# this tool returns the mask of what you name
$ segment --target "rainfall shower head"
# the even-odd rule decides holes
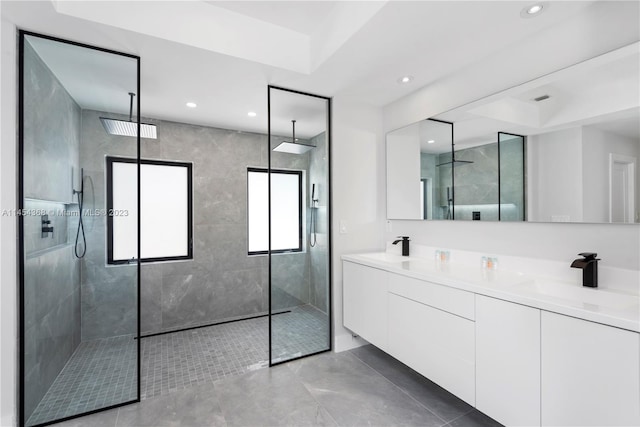
[[[296,142],[295,133],[295,126],[296,120],[292,120],[292,141],[285,141],[281,142],[278,146],[273,149],[273,151],[288,153],[293,154],[303,154],[316,147],[313,145]]]
[[[133,100],[134,95],[136,94],[129,92],[130,100],[130,112],[129,121],[100,117],[100,121],[102,122],[103,126],[107,132],[112,135],[137,137],[137,122],[132,122]],[[157,132],[156,125],[141,123],[140,126],[142,138],[157,139]]]

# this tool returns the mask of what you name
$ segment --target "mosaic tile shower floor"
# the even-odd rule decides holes
[[[78,347],[36,408],[26,424],[34,425],[109,406],[118,403],[131,401],[136,399],[137,392],[136,383],[137,372],[136,353],[137,345],[133,335],[82,342]]]
[[[143,338],[142,345],[141,398],[145,399],[161,395],[268,366],[268,316],[196,329]],[[135,399],[136,391],[136,341],[130,336],[85,342],[81,344],[29,419],[27,425],[33,425],[111,405]],[[275,362],[325,350],[329,344],[328,316],[309,305],[292,308],[291,312],[273,316],[272,334],[273,358]]]

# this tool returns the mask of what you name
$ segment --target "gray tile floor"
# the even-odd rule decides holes
[[[146,399],[163,395],[268,366],[268,317],[264,317],[145,338],[142,343],[141,399]],[[29,419],[28,426],[132,400],[136,397],[136,341],[131,336],[85,342],[81,344]],[[329,327],[327,315],[310,306],[301,306],[273,317],[272,333],[274,362],[285,360],[327,349],[329,345]]]
[[[81,343],[38,405],[29,419],[26,425],[34,425],[109,406],[123,402],[135,400],[137,395],[137,344],[133,336],[121,336],[117,337],[90,341]]]
[[[342,353],[325,353],[287,363],[268,369],[255,370],[244,374],[207,382],[182,390],[145,400],[138,404],[134,404],[60,424],[64,427],[89,426],[272,426],[280,425],[299,426],[391,426],[406,425],[410,426],[495,427],[499,424],[371,345]]]
[[[142,361],[141,398],[145,399],[231,376],[266,367],[269,363],[268,342],[268,317],[262,317],[202,328],[156,336],[143,339]],[[306,354],[314,353],[329,348],[329,327],[327,315],[309,305],[292,308],[290,313],[279,314],[273,317],[272,334],[274,362],[290,359]]]

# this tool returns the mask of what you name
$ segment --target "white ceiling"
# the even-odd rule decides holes
[[[309,36],[313,34],[321,23],[330,13],[335,7],[338,1],[305,1],[301,2],[289,1],[239,1],[205,1],[211,5],[223,8],[286,28]]]
[[[39,57],[43,60],[81,108],[124,114],[129,114],[130,102],[129,92],[137,93],[137,61],[131,58],[36,37],[27,36],[26,41],[32,46]],[[134,100],[134,112],[136,103]]]
[[[271,84],[328,96],[341,96],[376,106],[386,105],[422,87],[443,79],[459,70],[471,67],[488,57],[517,48],[520,42],[535,40],[543,31],[547,40],[563,36],[563,23],[569,19],[584,19],[583,28],[598,38],[636,38],[637,28],[617,28],[615,32],[602,30],[588,11],[595,6],[592,1],[553,2],[538,18],[522,20],[520,10],[530,2],[514,1],[370,1],[292,2],[138,1],[118,2],[57,0],[55,4],[49,1],[0,1],[3,16],[22,28],[141,56],[142,116],[247,131],[266,133],[266,86]],[[638,13],[638,2],[607,2],[598,5],[599,14],[624,18]],[[550,54],[554,45],[546,43],[531,53],[531,62],[551,69],[563,58]],[[113,88],[109,110],[124,112],[121,102],[120,88]],[[283,117],[275,132],[290,133],[290,117]],[[396,80],[407,73],[415,78],[409,85],[399,85]],[[76,74],[69,70],[69,79],[77,79],[87,75],[76,67]],[[189,110],[184,104],[188,101],[197,102],[198,108]],[[258,117],[248,118],[247,111],[255,111]],[[509,67],[506,55],[499,66]]]
[[[542,77],[486,98],[441,114],[436,118],[455,122],[456,145],[460,148],[496,142],[498,132],[507,132],[522,135],[534,135],[579,126],[592,126],[637,139],[640,132],[640,41],[576,65]],[[537,102],[533,98],[549,94],[549,99]]]

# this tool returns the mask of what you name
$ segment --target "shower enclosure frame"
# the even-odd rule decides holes
[[[272,318],[274,314],[272,308],[272,265],[271,236],[271,174],[268,172],[268,201],[269,205],[268,214],[268,239],[269,245],[268,256],[269,296],[268,300],[269,310],[268,332],[269,336],[269,367],[271,367],[312,356],[333,350],[333,337],[334,333],[333,320],[333,300],[332,295],[333,289],[332,242],[332,221],[333,217],[332,210],[332,132],[332,98],[324,96],[296,90],[273,85],[267,85],[267,144],[268,158],[267,167],[268,171],[272,171],[271,128],[271,90],[277,90],[320,99],[327,101],[327,168],[328,198],[329,202],[327,212],[328,219],[327,230],[328,243],[327,247],[328,279],[328,303],[329,341],[327,349],[318,351],[273,363]]]
[[[137,149],[136,162],[138,166],[137,171],[137,204],[138,208],[137,247],[138,259],[136,276],[137,284],[137,323],[136,328],[137,362],[137,396],[135,400],[123,402],[106,407],[38,424],[32,427],[38,427],[61,422],[139,402],[141,394],[141,342],[139,338],[141,334],[140,300],[140,277],[141,273],[140,252],[141,247],[140,242],[140,160],[141,140],[140,103],[141,71],[140,56],[117,51],[22,29],[18,29],[18,147],[17,168],[18,172],[17,197],[18,212],[17,216],[18,234],[17,250],[18,262],[18,295],[19,315],[18,324],[19,350],[18,413],[18,426],[24,426],[26,422],[24,410],[25,410],[25,309],[24,291],[25,265],[24,223],[21,213],[25,208],[24,201],[24,57],[24,45],[26,36],[34,37],[130,58],[136,60],[137,86],[136,106],[137,116],[136,120],[137,128],[137,135],[136,139]]]
[[[527,220],[526,189],[527,184],[526,173],[526,154],[527,140],[526,136],[507,132],[500,131],[497,133],[498,165],[498,221],[501,221],[501,150],[501,146],[500,135],[506,135],[521,138],[522,140],[522,164],[524,180],[523,181],[523,192],[522,205],[523,215],[522,220],[523,222]]]

